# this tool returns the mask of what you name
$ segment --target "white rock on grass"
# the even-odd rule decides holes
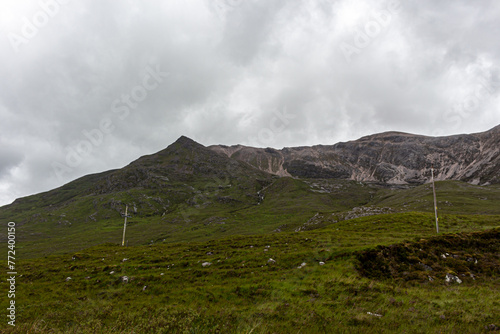
[[[325,264],[324,262],[320,261],[319,264],[321,266]]]
[[[382,317],[382,315],[376,313],[368,312],[366,313],[369,315],[370,315],[378,317]]]
[[[460,284],[462,283],[462,281],[459,277],[448,273],[445,278],[445,282],[450,283],[454,282]]]
[[[273,259],[271,258],[270,258],[269,259],[267,262],[273,264],[277,262]]]
[[[203,267],[207,267],[211,265],[211,263],[209,262],[203,262],[202,265]]]
[[[298,267],[296,268],[300,269],[306,266],[308,264],[304,262]]]

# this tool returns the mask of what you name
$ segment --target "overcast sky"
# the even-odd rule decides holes
[[[184,134],[204,145],[218,144],[281,148],[302,145],[329,144],[356,139],[364,135],[393,130],[434,136],[485,131],[500,123],[500,1],[436,1],[236,0],[86,1],[54,0],[2,0],[0,6],[0,205],[8,204],[16,198],[58,187],[80,176],[121,167],[143,155],[158,152]]]

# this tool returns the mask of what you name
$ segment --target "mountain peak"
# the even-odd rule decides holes
[[[183,135],[182,135],[173,143],[186,144],[195,144],[202,145],[198,143],[190,138],[187,137]]]
[[[168,151],[173,150],[177,150],[182,149],[180,150],[187,149],[205,149],[205,146],[183,135],[182,136],[178,138],[175,142],[168,146],[166,150]]]

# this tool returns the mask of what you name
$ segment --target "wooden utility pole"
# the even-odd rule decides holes
[[[433,166],[431,166],[431,176],[433,193],[434,203],[434,207],[436,226],[436,232],[439,233],[438,217],[437,212],[437,204],[436,195],[434,178],[433,171]]]
[[[125,244],[125,235],[126,233],[127,219],[128,205],[126,205],[125,215],[124,222],[123,237],[122,242],[122,246],[126,245]]]

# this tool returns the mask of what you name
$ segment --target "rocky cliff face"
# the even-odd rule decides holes
[[[262,170],[276,175],[309,178],[336,178],[397,184],[424,183],[429,181],[431,176],[431,166],[434,166],[434,175],[437,180],[461,180],[476,184],[500,183],[500,125],[486,132],[442,137],[429,137],[397,132],[389,132],[367,136],[354,141],[338,143],[334,145],[320,145],[309,147],[297,147],[278,150],[270,148],[265,149],[248,147],[239,145],[229,147],[221,145],[211,146],[209,148],[228,157],[248,163]]]

